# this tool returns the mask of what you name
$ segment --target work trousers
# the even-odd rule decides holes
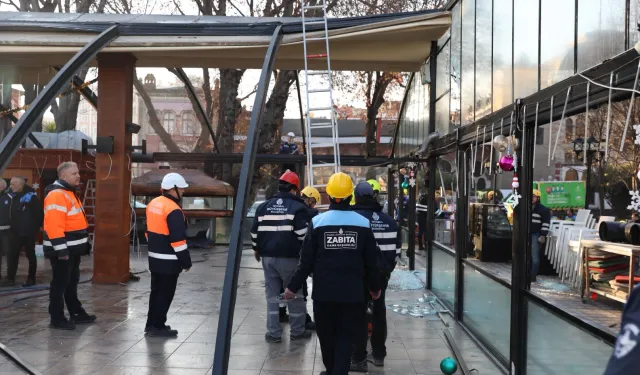
[[[347,375],[349,371],[351,360],[351,355],[356,338],[362,331],[362,325],[366,318],[365,303],[341,303],[314,301],[313,305],[316,322],[316,331],[320,344],[323,362],[326,368],[328,375]]]
[[[149,307],[146,328],[152,328],[163,329],[167,320],[167,315],[176,291],[179,274],[163,274],[151,272],[151,292],[149,298]]]
[[[2,260],[3,256],[7,256],[7,258],[9,257],[10,247],[10,236],[9,232],[5,230],[6,231],[0,231],[0,277],[1,279],[2,269]]]
[[[11,235],[10,246],[10,250],[7,256],[7,279],[11,280],[15,280],[19,262],[20,253],[23,247],[29,262],[28,277],[29,280],[35,280],[37,265],[37,261],[35,253],[35,237]]]
[[[280,324],[279,314],[279,304],[273,302],[283,289],[286,288],[296,271],[298,263],[298,258],[287,258],[263,257],[262,262],[265,280],[265,293],[267,301],[267,329],[268,333],[271,337],[280,338],[282,334],[282,328]],[[302,290],[295,291],[297,298],[288,302],[289,316],[289,322],[292,335],[300,335],[305,332],[306,316],[306,305],[302,294]]]
[[[537,276],[540,263],[540,245],[538,241],[540,236],[540,233],[532,233],[531,236],[531,277],[534,278]]]
[[[77,288],[80,274],[79,267],[81,260],[80,256],[70,255],[68,260],[63,260],[56,258],[51,258],[50,261],[52,268],[53,276],[50,285],[50,295],[49,312],[52,322],[60,322],[66,320],[64,312],[64,308],[65,304],[70,315],[82,315],[86,314],[77,295]]]
[[[369,294],[368,299],[372,307],[372,328],[371,341],[372,355],[377,359],[384,359],[386,355],[387,322],[386,317],[386,309],[385,300],[386,288],[381,291],[380,299],[372,301]],[[361,362],[365,360],[367,355],[368,329],[368,325],[366,317],[366,307],[365,310],[365,318],[360,326],[361,328],[356,340],[354,348],[353,362]]]

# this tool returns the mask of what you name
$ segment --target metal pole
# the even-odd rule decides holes
[[[437,162],[437,157],[431,157],[428,162],[428,167],[427,178],[428,182],[427,189],[427,223],[420,223],[425,226],[424,234],[426,245],[426,288],[431,290],[432,284],[432,277],[433,269],[432,265],[433,253],[433,242],[435,239],[435,214],[436,210],[435,205],[435,194]],[[429,101],[429,114],[428,135],[436,131],[436,103],[437,93],[436,89],[437,69],[437,57],[438,45],[437,41],[432,41],[430,56],[435,56],[436,58],[430,59],[430,77],[432,81],[429,87],[430,100]]]
[[[86,45],[70,60],[56,74],[53,78],[37,96],[23,115],[5,138],[0,143],[0,174],[2,174],[9,164],[11,160],[27,137],[37,118],[44,114],[51,102],[72,78],[75,72],[96,56],[107,44],[115,39],[119,36],[119,25],[116,24],[107,29]]]
[[[263,120],[264,108],[272,70],[282,38],[282,23],[275,27],[264,61],[254,103],[247,136],[236,199],[235,211],[232,224],[229,250],[223,287],[215,349],[215,353],[212,370],[212,375],[226,375],[228,371],[234,312],[235,307],[238,281],[243,243],[242,238],[244,220],[247,210],[250,188],[253,178],[259,133]]]
[[[395,206],[396,190],[394,172],[390,166],[388,169],[387,184],[387,192],[388,212],[389,216],[395,218]]]
[[[510,375],[522,375],[526,373],[527,307],[523,292],[528,288],[529,278],[529,272],[527,268],[530,249],[530,240],[531,206],[533,175],[532,158],[534,145],[533,140],[534,126],[527,127],[525,123],[522,130],[529,133],[524,138],[522,132],[518,131],[517,136],[522,144],[520,152],[521,156],[518,160],[519,165],[517,169],[520,183],[519,191],[521,195],[519,203],[514,209],[512,253],[511,308],[510,353]],[[517,125],[522,121],[521,116],[522,102],[519,98],[514,105],[515,121]]]
[[[587,153],[587,164],[586,189],[586,193],[585,208],[588,208],[592,201],[593,192],[591,186],[591,172],[594,154],[594,151],[587,150],[589,151],[583,151]],[[584,145],[587,145],[586,141]],[[600,208],[603,209],[605,208]]]
[[[463,182],[464,189],[458,188],[456,201],[455,224],[455,266],[454,301],[454,317],[458,320],[462,320],[463,310],[463,266],[462,261],[465,251],[468,231],[466,210],[467,202],[467,196],[468,192],[466,182]],[[458,181],[464,181],[468,178],[466,164],[466,153],[462,148],[458,147],[457,154],[457,170],[456,172]],[[459,128],[456,132],[458,141],[459,141],[460,131]]]
[[[407,208],[407,217],[409,232],[408,245],[409,269],[413,271],[415,268],[415,254],[416,232],[416,189],[416,185],[412,186],[410,184],[408,189],[409,197]],[[411,179],[411,173],[414,173],[414,179],[415,177],[415,168],[408,168],[408,172]]]
[[[300,112],[301,129],[302,139],[303,144],[302,151],[303,154],[306,154],[306,135],[304,110],[303,110],[299,79],[299,71],[296,71],[295,81],[297,93]]]

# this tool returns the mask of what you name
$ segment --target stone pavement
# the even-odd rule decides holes
[[[48,329],[47,297],[32,298],[12,303],[16,298],[47,293],[38,292],[0,297],[0,342],[6,345],[45,375],[88,374],[112,375],[181,374],[211,374],[219,312],[219,306],[226,261],[226,248],[192,252],[193,260],[200,260],[189,273],[181,275],[168,323],[180,332],[176,339],[146,338],[143,331],[148,305],[149,275],[141,273],[141,281],[120,285],[94,285],[86,282],[79,287],[80,297],[88,311],[99,315],[95,325],[79,326],[75,331],[57,331]],[[316,336],[304,342],[290,342],[286,327],[281,344],[269,344],[264,341],[266,314],[262,268],[254,259],[251,251],[244,251],[234,321],[229,375],[312,375],[324,370]],[[440,374],[439,361],[451,354],[444,341],[444,323],[434,315],[422,318],[398,314],[388,309],[389,333],[387,343],[389,354],[382,369],[370,365],[370,374],[404,375],[417,374],[433,375]],[[500,373],[464,333],[452,323],[450,329],[470,368],[477,368],[479,374],[496,374]],[[424,294],[422,290],[407,291],[389,291],[387,304],[412,302]],[[6,358],[0,356],[0,375],[25,374]],[[146,257],[132,256],[132,269],[143,270],[146,266]],[[86,258],[81,279],[90,277],[91,259]],[[48,265],[40,259],[40,270],[46,275]],[[48,281],[45,276],[39,276],[39,283]]]

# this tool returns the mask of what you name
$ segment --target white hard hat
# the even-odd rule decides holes
[[[180,188],[187,188],[189,186],[185,180],[180,174],[176,173],[168,173],[163,179],[160,187],[164,190],[169,190],[175,187]]]
[[[295,134],[292,132],[290,132],[286,135],[290,137],[295,137]]]

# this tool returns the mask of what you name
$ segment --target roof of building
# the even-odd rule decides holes
[[[202,16],[85,14],[0,12],[0,68],[6,71],[14,70],[24,83],[50,78],[55,71],[52,67],[63,65],[101,32],[118,23],[120,35],[100,52],[126,52],[135,54],[137,67],[165,67],[169,66],[194,67],[260,69],[263,63],[276,24],[282,24],[284,33],[275,64],[276,69],[304,69],[302,18],[258,18]],[[449,27],[451,22],[450,13],[442,10],[349,18],[329,18],[328,23],[332,70],[347,70],[417,71],[429,55],[431,41],[439,39]],[[326,53],[323,24],[314,24],[307,27],[307,38],[318,38],[307,42],[307,54]],[[309,59],[309,69],[326,69],[325,59]],[[95,59],[89,65],[96,66]]]

